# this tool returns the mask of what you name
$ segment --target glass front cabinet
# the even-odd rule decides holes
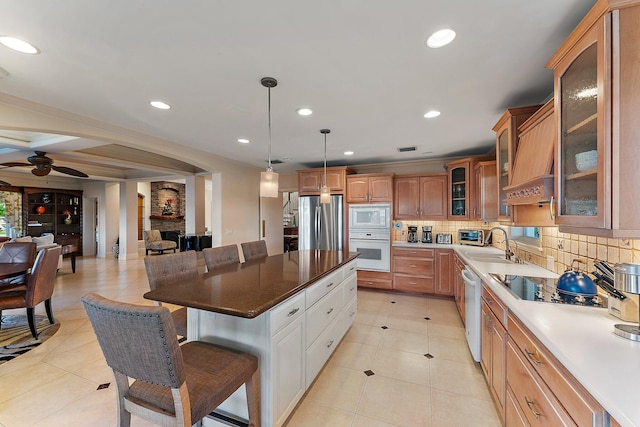
[[[640,181],[640,127],[637,123],[640,110],[640,95],[638,83],[640,76],[640,32],[637,24],[640,20],[640,0],[621,10],[612,10],[594,7],[546,66],[553,69],[555,78],[555,95],[558,141],[556,152],[556,221],[562,232],[574,232],[611,237],[640,237],[640,193],[637,188]]]

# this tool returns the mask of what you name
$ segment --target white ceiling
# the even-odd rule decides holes
[[[329,164],[362,164],[488,153],[494,145],[493,125],[506,108],[542,103],[553,91],[553,74],[543,66],[593,4],[595,0],[397,0],[275,0],[270,2],[169,0],[0,0],[0,34],[20,37],[39,47],[40,55],[24,55],[0,46],[0,66],[10,75],[0,78],[1,92],[262,167],[267,157],[267,89],[260,85],[261,77],[272,76],[280,82],[271,92],[273,137],[272,158],[285,161],[274,169],[284,171],[323,164],[323,140],[319,130],[328,127],[327,154]],[[452,45],[432,50],[424,44],[429,34],[448,26],[458,33]],[[100,146],[100,141],[85,141],[86,145],[57,142],[42,151],[72,152],[81,148]],[[170,111],[155,110],[147,103],[156,98],[173,105]],[[439,118],[427,120],[422,115],[433,108],[443,112]],[[303,118],[295,113],[299,107],[312,107],[314,114]],[[16,154],[3,154],[0,137],[0,162],[15,161]],[[417,146],[415,153],[398,153],[397,147]],[[39,135],[24,133],[19,136],[36,141]],[[252,140],[246,146],[235,141],[240,137]],[[351,158],[343,155],[346,149],[356,151]]]

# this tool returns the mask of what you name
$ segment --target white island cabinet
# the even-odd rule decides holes
[[[250,352],[260,357],[261,383],[261,408],[262,426],[282,426],[305,392],[310,386],[349,328],[355,317],[357,305],[356,291],[357,283],[355,258],[337,268],[294,295],[256,317],[248,318],[191,308],[188,313],[189,323],[188,328],[189,340],[203,340]],[[247,420],[246,391],[243,386],[218,408],[217,412]],[[220,426],[225,425],[213,419],[204,419],[202,426]]]

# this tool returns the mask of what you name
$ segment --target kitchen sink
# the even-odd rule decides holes
[[[465,252],[465,256],[470,259],[477,262],[490,263],[513,264],[515,263],[510,260],[505,259],[504,254],[492,254],[469,252]]]

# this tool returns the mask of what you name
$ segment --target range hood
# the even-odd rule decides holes
[[[503,188],[507,195],[506,205],[523,205],[547,203],[551,201],[554,195],[554,180],[553,169],[555,140],[557,139],[556,128],[556,122],[554,114],[554,101],[552,98],[519,127],[519,138],[511,178],[510,185]]]

